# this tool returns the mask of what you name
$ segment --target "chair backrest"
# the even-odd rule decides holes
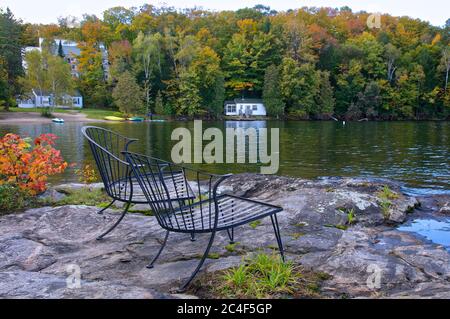
[[[130,200],[132,196],[132,183],[130,181],[131,172],[129,165],[126,161],[122,152],[128,150],[129,144],[137,140],[128,138],[106,129],[92,126],[82,127],[82,133],[88,141],[95,161],[106,190],[109,196],[117,200],[126,201]]]
[[[163,228],[188,232],[190,230],[194,231],[211,228],[214,221],[214,216],[216,209],[216,195],[218,183],[222,180],[222,176],[205,173],[190,169],[176,164],[152,157],[130,152],[124,152],[133,172],[133,176],[136,178],[158,221]],[[187,179],[187,174],[191,175],[191,188]],[[190,196],[186,196],[186,187],[188,187]]]

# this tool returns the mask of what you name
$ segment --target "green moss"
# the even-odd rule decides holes
[[[220,258],[220,254],[216,253],[210,253],[209,255],[208,253],[208,258],[211,259],[218,259]]]
[[[53,206],[75,205],[98,206],[100,202],[103,207],[107,207],[102,205],[111,200],[104,191],[100,189],[90,189],[88,187],[76,190],[68,192],[67,196],[60,200],[49,204],[55,205]]]
[[[304,222],[301,222],[293,225],[296,227],[306,227],[308,224]]]
[[[255,229],[260,225],[261,225],[262,222],[259,220],[255,221],[254,221],[250,223],[249,222],[249,226],[254,229]]]
[[[236,251],[236,248],[239,243],[240,242],[238,242],[231,244],[231,243],[225,246],[225,248],[228,252],[232,253]]]
[[[344,225],[339,225],[325,224],[324,227],[333,228],[339,229],[342,230],[347,230],[348,228],[348,226]]]
[[[146,210],[138,210],[131,208],[129,210],[130,213],[141,214],[147,216],[154,216],[154,212],[150,209]]]
[[[296,240],[305,235],[305,233],[301,233],[297,232],[298,233],[292,233],[291,236],[294,240]]]

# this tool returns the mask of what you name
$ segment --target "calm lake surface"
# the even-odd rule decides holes
[[[217,127],[225,132],[225,128],[247,127],[262,128],[280,128],[280,168],[278,174],[306,178],[313,178],[331,176],[357,176],[390,178],[404,183],[405,191],[416,194],[433,193],[450,193],[450,122],[372,122],[343,124],[336,122],[302,122],[262,121],[245,122],[228,121],[224,122],[203,122],[203,129],[210,127]],[[171,135],[174,128],[183,127],[193,130],[193,122],[165,122],[163,123],[99,123],[94,125],[110,129],[140,140],[131,150],[170,160],[171,150],[176,141],[171,141]],[[42,133],[54,133],[60,137],[57,146],[62,152],[66,160],[79,166],[94,163],[89,149],[80,132],[83,123],[49,124],[26,124],[16,125],[12,123],[0,126],[0,135],[11,132],[34,137]],[[260,172],[258,164],[203,164],[202,169],[217,173],[225,173]],[[56,180],[60,182],[77,181],[72,168]]]

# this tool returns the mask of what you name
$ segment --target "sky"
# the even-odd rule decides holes
[[[56,0],[0,0],[0,8],[9,7],[17,17],[25,22],[49,24],[57,22],[57,17],[70,15],[80,17],[83,13],[95,14],[101,18],[103,10],[116,6],[130,7],[134,5],[138,7],[145,3],[150,3],[157,6],[164,4],[178,8],[191,8],[195,6],[213,10],[234,10],[245,7],[252,7],[257,4],[263,4],[279,11],[298,8],[305,6],[326,7],[337,7],[348,6],[355,11],[362,10],[373,13],[388,13],[395,16],[402,16],[406,15],[415,18],[419,18],[437,26],[443,26],[446,20],[450,18],[450,1],[446,0],[334,0],[161,0],[154,1],[136,0],[70,0],[66,1]]]

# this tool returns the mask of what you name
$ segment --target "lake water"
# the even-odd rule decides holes
[[[416,233],[435,243],[443,246],[450,251],[450,238],[449,234],[450,230],[450,218],[446,218],[441,220],[431,219],[416,219],[406,224],[397,228],[401,231],[410,232]]]
[[[390,178],[404,183],[406,191],[412,193],[450,193],[450,122],[371,122],[342,124],[338,122],[307,122],[259,121],[245,122],[228,121],[224,122],[203,122],[203,128],[218,127],[224,131],[228,127],[280,128],[280,164],[279,175],[313,178],[328,176],[357,176]],[[140,139],[131,150],[170,160],[172,146],[176,143],[170,137],[174,128],[183,127],[193,130],[193,122],[166,122],[162,123],[99,123],[95,125],[114,130],[124,135]],[[50,124],[26,124],[16,125],[13,123],[0,126],[0,135],[11,132],[34,137],[42,133],[54,133],[60,137],[57,146],[62,152],[66,160],[79,166],[93,162],[89,149],[80,132],[83,123]],[[201,169],[217,173],[259,172],[259,164],[204,164]],[[58,178],[58,183],[77,180],[72,168]]]

